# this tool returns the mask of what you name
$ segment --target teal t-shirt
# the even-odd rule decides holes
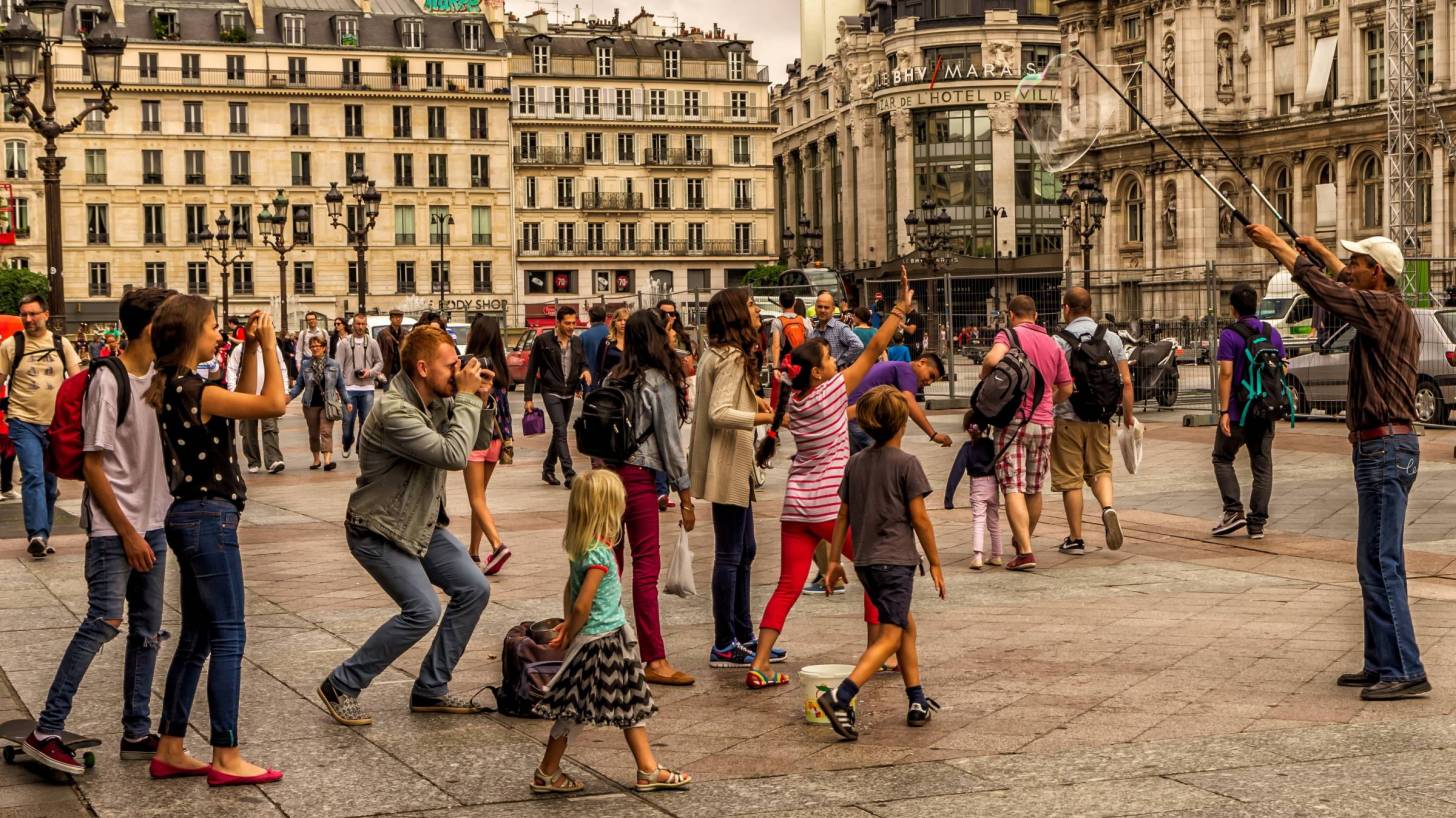
[[[592,604],[587,622],[579,633],[587,635],[596,635],[610,632],[626,625],[626,618],[621,602],[621,586],[613,551],[599,541],[578,559],[571,563],[570,593],[573,600],[577,596],[588,572],[594,566],[603,566],[605,570]]]
[[[852,330],[862,343],[867,346],[878,331],[872,327],[857,327]]]

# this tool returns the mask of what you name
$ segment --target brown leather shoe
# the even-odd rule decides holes
[[[667,675],[660,674],[649,670],[644,673],[648,684],[670,686],[689,686],[695,684],[696,678],[680,670]]]

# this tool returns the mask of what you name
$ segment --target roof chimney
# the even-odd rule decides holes
[[[548,14],[544,9],[539,8],[526,18],[526,22],[535,32],[543,34],[549,30]]]
[[[484,15],[491,32],[492,39],[498,43],[503,41],[505,36],[505,17],[504,0],[487,0],[484,4]],[[362,2],[367,3],[371,0],[360,0]]]

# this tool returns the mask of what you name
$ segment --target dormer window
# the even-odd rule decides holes
[[[218,16],[219,37],[223,42],[234,43],[245,42],[249,36],[245,26],[244,15],[243,11],[221,11]]]
[[[178,14],[175,10],[161,9],[152,10],[151,16],[153,33],[157,39],[166,40],[175,40],[180,38],[180,26],[178,18]]]
[[[663,51],[663,73],[665,78],[672,79],[676,79],[680,77],[681,71],[681,51],[677,48],[670,48]]]
[[[460,25],[460,37],[462,49],[468,51],[481,51],[484,46],[484,27],[482,23],[477,21],[463,21]]]
[[[76,18],[76,30],[78,34],[83,35],[88,33],[96,27],[103,19],[103,8],[92,6],[79,6],[75,8]]]
[[[359,18],[350,16],[341,16],[334,19],[337,45],[347,47],[357,47],[359,43],[358,34]]]
[[[305,29],[305,19],[304,15],[284,14],[281,19],[282,40],[285,45],[294,46],[302,46],[306,44]]]
[[[418,19],[404,19],[399,21],[399,32],[401,47],[407,49],[423,49],[423,21]]]
[[[532,72],[536,74],[549,74],[551,54],[550,49],[550,45],[545,43],[537,43],[532,46]]]
[[[608,77],[613,75],[613,53],[610,45],[599,45],[595,47],[596,76]]]
[[[745,53],[740,50],[733,50],[728,52],[728,80],[743,80],[745,72]]]

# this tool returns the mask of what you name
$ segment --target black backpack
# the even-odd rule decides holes
[[[1293,395],[1285,380],[1283,358],[1272,342],[1268,326],[1261,322],[1258,331],[1241,320],[1230,326],[1245,342],[1243,379],[1236,385],[1238,402],[1244,407],[1235,422],[1244,427],[1250,419],[1271,423],[1286,419],[1293,421]]]
[[[1057,334],[1069,345],[1068,362],[1075,388],[1070,400],[1071,406],[1078,419],[1088,422],[1106,423],[1116,414],[1121,404],[1123,385],[1117,362],[1106,339],[1106,325],[1099,325],[1090,338],[1085,341],[1064,329]]]
[[[500,686],[490,688],[494,694],[498,712],[504,715],[521,718],[540,718],[533,709],[544,697],[548,685],[562,666],[564,651],[538,643],[531,636],[532,622],[522,622],[509,630],[505,637],[501,653],[502,677]]]
[[[1024,402],[1028,391],[1034,389],[1033,406],[1041,401],[1045,386],[1043,379],[1021,346],[1014,329],[1007,328],[1005,332],[1009,340],[1009,348],[1003,357],[977,385],[971,397],[974,424],[983,428],[1003,428],[1010,425]]]
[[[624,463],[652,433],[651,426],[639,433],[634,427],[640,411],[637,384],[614,378],[607,378],[599,388],[595,389],[584,398],[581,416],[574,423],[578,450],[585,456],[598,458],[613,466]]]

